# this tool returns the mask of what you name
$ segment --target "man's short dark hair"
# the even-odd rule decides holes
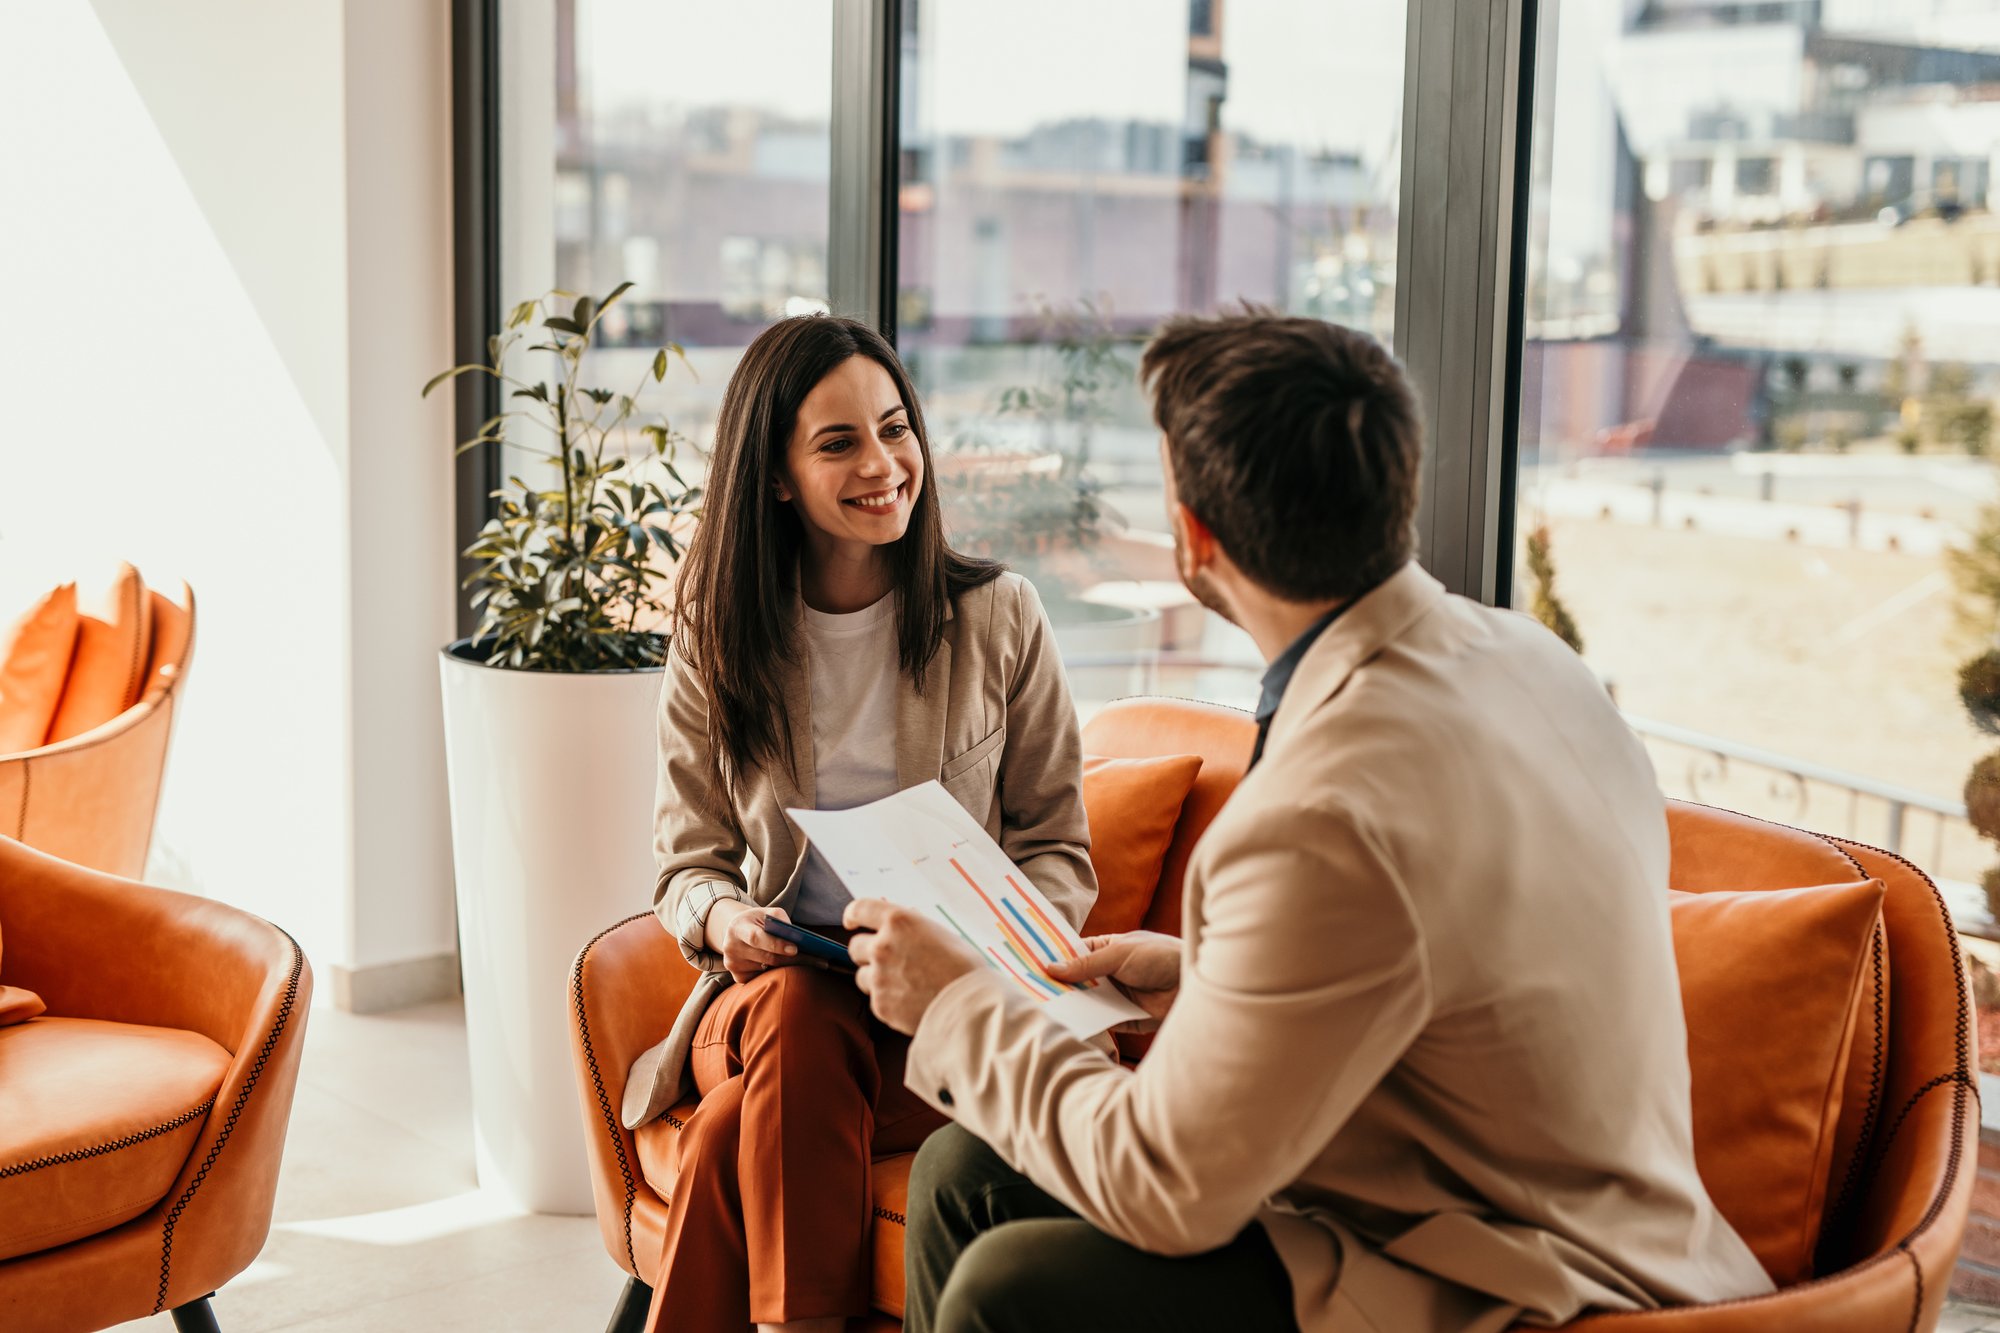
[[[1269,592],[1297,602],[1349,598],[1369,590],[1407,562],[1413,555],[1422,430],[1419,406],[1401,367],[1387,350],[1366,334],[1322,321],[1248,310],[1219,317],[1178,317],[1165,323],[1142,357],[1141,380],[1153,394],[1155,420],[1163,431],[1180,501],[1209,528],[1237,568]]]

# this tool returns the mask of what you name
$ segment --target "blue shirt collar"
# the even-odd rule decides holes
[[[1316,621],[1276,658],[1271,661],[1262,677],[1260,697],[1254,713],[1260,726],[1267,724],[1276,711],[1284,693],[1298,666],[1316,641],[1344,612],[1358,601],[1358,597],[1347,600]]]

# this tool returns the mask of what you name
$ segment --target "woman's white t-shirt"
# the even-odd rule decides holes
[[[896,724],[900,672],[896,597],[893,592],[860,611],[836,615],[804,607],[804,627],[809,645],[815,806],[822,810],[846,809],[886,797],[896,792]],[[850,895],[817,848],[809,847],[792,919],[807,926],[838,925]]]

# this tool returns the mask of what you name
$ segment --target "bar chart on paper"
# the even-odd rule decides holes
[[[1046,965],[1084,952],[1080,937],[961,806],[934,781],[873,803],[842,811],[790,811],[856,898],[880,897],[917,910],[950,927],[1010,987],[1033,999],[1074,1035],[1088,1036],[1118,1023],[1145,1018],[1146,1014],[1107,983],[1073,984],[1050,977]]]

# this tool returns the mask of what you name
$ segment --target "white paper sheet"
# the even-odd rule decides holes
[[[1088,1037],[1121,1022],[1143,1020],[1148,1016],[1107,981],[1078,986],[1048,977],[1043,965],[1052,959],[1085,953],[1080,937],[980,826],[935,780],[872,803],[840,811],[789,811],[855,898],[879,897],[916,910],[952,928],[1011,987],[1043,1004],[1050,1017],[1076,1036]]]

